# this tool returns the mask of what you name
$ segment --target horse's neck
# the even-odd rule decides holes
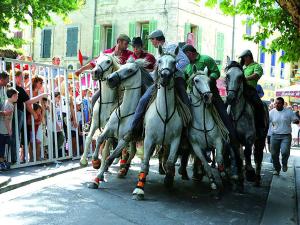
[[[246,106],[247,103],[245,97],[244,99],[243,93],[239,93],[238,96],[238,102],[232,106],[232,112],[234,116],[234,119],[238,119],[235,117],[239,117],[242,112]]]
[[[203,100],[199,101],[199,100],[196,96],[192,95],[192,102],[198,102],[193,106],[193,112],[194,112],[193,116],[194,120],[193,120],[197,128],[202,129],[204,128],[204,122],[206,126],[207,128],[211,128],[207,126],[210,122],[210,121],[214,121],[212,119],[211,111],[210,111],[208,106],[204,104],[204,102]],[[204,115],[205,112],[205,117]]]
[[[170,88],[169,85],[166,87],[160,86],[160,87],[157,92],[157,96],[155,102],[156,100],[156,105],[157,109],[163,118],[166,119],[169,117],[170,117],[174,110],[175,104],[175,96],[174,85],[173,88]]]
[[[132,88],[140,86],[140,88],[134,89],[127,89],[125,88],[123,99],[123,101],[120,107],[121,115],[124,116],[129,114],[134,113],[140,98],[141,98],[141,76],[140,74],[136,76],[138,81]]]
[[[117,89],[113,89],[108,86],[106,81],[101,81],[101,102],[114,102],[114,101],[116,98]]]

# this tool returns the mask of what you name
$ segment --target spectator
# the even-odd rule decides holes
[[[284,99],[281,97],[277,97],[275,104],[275,108],[269,112],[270,122],[272,135],[271,136],[271,152],[273,163],[274,170],[273,173],[275,175],[280,175],[281,165],[279,161],[279,155],[281,150],[282,160],[282,172],[286,172],[288,168],[287,166],[290,153],[291,141],[292,140],[291,133],[292,132],[291,125],[292,122],[299,123],[299,121],[295,114],[291,110],[284,107]]]
[[[14,103],[16,103],[18,98],[18,92],[16,89],[12,88],[8,88],[6,92],[7,98],[2,108],[2,110],[11,112],[12,113],[8,116],[1,116],[0,119],[0,170],[6,170],[10,168],[10,166],[8,162],[4,160],[5,150],[5,146],[10,144],[10,140],[12,137],[12,116],[14,109]]]
[[[77,97],[76,100],[76,114],[78,123],[78,127],[79,143],[80,155],[83,154],[83,140],[82,123],[82,114],[81,109],[82,99],[79,97]],[[77,147],[76,140],[76,128],[72,126],[71,130],[72,136],[72,144],[73,156],[77,156],[77,150],[76,145]]]
[[[37,118],[34,121],[34,131],[35,137],[34,139],[33,136],[33,131],[31,130],[29,130],[30,141],[29,150],[29,158],[30,162],[33,162],[34,161],[33,152],[33,142],[35,138],[36,153],[36,159],[38,162],[41,158],[41,146],[43,138],[42,128],[41,124],[42,124],[43,117],[42,110],[43,112],[41,105],[37,103],[34,103],[33,105],[33,109],[35,113]],[[32,123],[30,122],[32,121],[30,117],[28,117],[27,119],[27,123],[31,128]]]

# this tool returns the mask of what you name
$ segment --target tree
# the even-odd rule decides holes
[[[284,56],[280,57],[280,60],[287,62],[297,62],[300,58],[300,0],[258,0],[260,1],[252,0],[239,0],[235,6],[232,0],[224,0],[220,1],[216,0],[206,0],[206,6],[215,7],[217,4],[225,15],[249,15],[250,19],[246,21],[250,25],[257,24],[260,30],[253,35],[249,36],[245,35],[244,38],[258,43],[263,40],[270,38],[272,41],[267,47],[262,49],[263,51],[270,52],[274,52],[282,50],[284,51]]]
[[[24,43],[23,39],[12,37],[11,34],[10,29],[13,23],[14,28],[19,29],[24,24],[28,24],[33,26],[33,28],[42,27],[47,24],[52,22],[51,18],[51,14],[54,13],[60,16],[65,19],[70,12],[74,10],[79,9],[81,5],[86,1],[82,0],[2,0],[0,4],[0,13],[1,17],[0,22],[0,47],[4,47],[8,45],[13,45],[16,47],[20,47],[22,43]]]

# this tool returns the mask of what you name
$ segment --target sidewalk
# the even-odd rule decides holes
[[[9,191],[26,185],[34,182],[42,180],[67,172],[81,168],[79,164],[79,160],[68,160],[58,164],[53,163],[45,165],[40,165],[20,168],[7,171],[3,172],[0,172],[0,194]]]

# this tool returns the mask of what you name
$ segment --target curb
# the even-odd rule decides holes
[[[1,177],[0,182],[0,188],[7,185],[10,181],[11,183],[11,177]]]
[[[77,170],[82,168],[84,168],[80,166],[77,166],[63,170],[51,173],[47,175],[42,175],[44,176],[37,177],[20,182],[15,184],[11,184],[9,185],[10,180],[11,182],[11,178],[9,178],[9,181],[5,184],[9,184],[5,186],[0,186],[0,194],[16,189],[20,187],[22,187],[35,182],[47,179],[61,174],[75,170]]]

